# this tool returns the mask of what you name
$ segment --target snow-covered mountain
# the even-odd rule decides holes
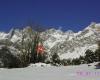
[[[59,54],[61,59],[75,58],[81,56],[79,55],[84,56],[84,54],[87,49],[91,49],[91,50],[95,51],[95,50],[97,47],[97,41],[100,40],[100,24],[92,23],[82,31],[78,31],[80,32],[74,33],[74,32],[70,30],[65,32],[60,31],[62,30],[58,30],[52,29],[48,30],[42,34],[46,36],[46,40],[44,41],[44,45],[47,50],[50,54],[57,53]]]
[[[93,50],[94,52],[97,47],[97,41],[100,40],[100,23],[96,24],[98,23],[91,23],[90,25],[83,30],[76,33],[70,30],[69,30],[65,32],[61,31],[62,30],[50,29],[45,31],[41,33],[41,39],[42,37],[44,42],[43,43],[46,50],[49,54],[57,53],[59,54],[61,59],[75,58],[80,56],[80,55],[84,56],[84,54],[87,49],[90,49]],[[7,40],[12,43],[16,43],[16,44],[20,42],[22,38],[22,33],[23,31],[25,35],[26,33],[26,40],[28,37],[28,33],[27,31],[29,27],[26,28],[22,30],[16,29],[10,29],[12,30],[8,33],[0,32],[0,44],[1,44]]]

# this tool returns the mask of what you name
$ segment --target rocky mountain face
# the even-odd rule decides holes
[[[70,30],[65,32],[63,32],[60,30],[51,29],[46,31],[47,32],[43,32],[43,35],[47,36],[46,37],[44,41],[44,45],[46,49],[50,54],[57,53],[59,54],[61,59],[76,58],[80,56],[80,55],[83,56],[84,56],[84,54],[87,49],[91,49],[91,50],[95,51],[95,50],[97,47],[97,41],[100,40],[100,24],[92,23],[82,31],[77,32],[79,33],[74,33],[74,32]]]
[[[91,50],[95,51],[96,47],[97,49],[97,45],[96,45],[98,40],[100,40],[100,24],[93,23],[91,24],[83,30],[76,33],[75,33],[72,31],[71,30],[64,32],[60,30],[52,29],[46,30],[46,31],[41,33],[41,37],[43,40],[43,44],[45,48],[48,53],[48,54],[53,55],[51,54],[57,53],[59,54],[61,59],[76,58],[80,56],[80,55],[84,56],[84,54],[87,49],[91,49]],[[0,32],[0,45],[3,45],[8,43],[11,46],[13,46],[17,44],[20,44],[22,37],[22,33],[23,31],[25,35],[25,39],[28,40],[29,38],[28,31],[27,33],[28,28],[26,28],[22,30],[17,29],[13,29],[8,33]]]

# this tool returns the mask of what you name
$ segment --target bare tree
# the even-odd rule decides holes
[[[20,56],[20,59],[22,66],[26,66],[30,63],[43,62],[44,62],[45,56],[45,55],[47,53],[43,52],[42,53],[37,51],[37,50],[39,46],[38,46],[41,42],[42,47],[43,46],[43,42],[42,44],[43,40],[41,38],[41,34],[40,36],[41,32],[45,31],[45,29],[42,25],[31,23],[29,23],[26,28],[23,28],[22,26],[21,31],[21,39],[20,44],[17,45],[19,50],[21,53],[19,56]]]
[[[43,59],[42,59],[44,54],[40,54],[42,53],[37,51],[37,50],[39,46],[39,43],[42,47],[43,46],[41,36],[40,37],[41,32],[42,32],[46,29],[42,28],[44,27],[38,24],[30,24],[30,26],[33,30],[33,37],[31,38],[33,38],[32,42],[31,51],[31,62],[33,62],[34,63],[43,61]]]

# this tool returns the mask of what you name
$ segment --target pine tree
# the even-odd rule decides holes
[[[88,49],[85,53],[85,59],[86,63],[90,63],[94,62],[96,58],[94,52]]]
[[[98,61],[100,61],[100,49],[97,49],[95,52],[97,60]]]
[[[67,65],[71,65],[72,64],[72,60],[71,59],[67,59]]]
[[[78,65],[82,63],[81,62],[78,58],[74,58],[76,59],[73,59],[71,63],[74,65]]]
[[[99,60],[100,62],[100,40],[98,43],[98,48],[95,52],[95,54],[98,62]]]
[[[60,64],[60,59],[58,54],[56,53],[55,52],[52,56],[51,60],[53,65],[57,65]]]
[[[84,64],[85,62],[85,60],[83,56],[80,56],[79,59],[81,64]]]

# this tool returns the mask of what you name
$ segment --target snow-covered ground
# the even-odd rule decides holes
[[[85,64],[84,65],[76,66],[72,66],[56,67],[52,66],[43,64],[42,63],[42,67],[40,67],[41,64],[36,64],[32,65],[26,68],[10,69],[5,69],[1,68],[0,71],[0,80],[100,80],[100,69],[95,69],[94,65],[93,67],[94,64],[91,65],[93,66],[89,66]]]

